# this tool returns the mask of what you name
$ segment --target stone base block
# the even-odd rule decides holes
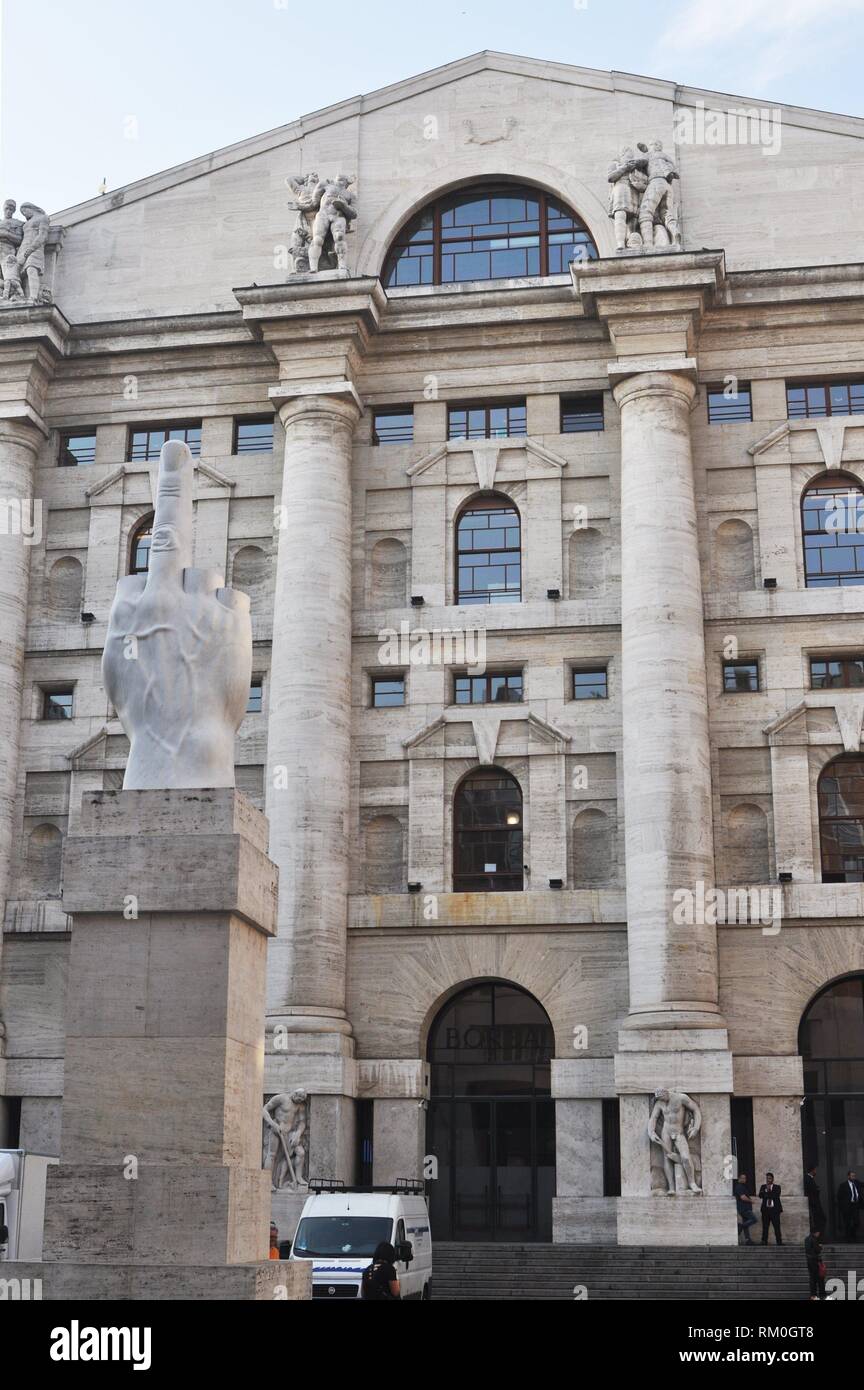
[[[617,1200],[617,1244],[624,1246],[736,1246],[739,1239],[735,1204],[731,1197],[711,1197],[695,1194],[691,1196],[654,1196],[622,1197]]]
[[[603,1197],[565,1196],[553,1198],[553,1243],[560,1244],[615,1246],[617,1242],[617,1197]]]
[[[201,1165],[140,1165],[137,1178],[126,1178],[120,1167],[62,1163],[49,1169],[43,1253],[45,1260],[113,1264],[126,1260],[136,1265],[186,1264],[197,1259],[209,1266],[223,1261],[239,1265],[265,1259],[268,1251],[269,1209],[269,1174],[260,1170]]]
[[[69,1263],[8,1262],[2,1267],[5,1280],[30,1280],[29,1297],[39,1296],[44,1301],[291,1301],[312,1299],[312,1261],[262,1261],[248,1264],[209,1266],[199,1264],[138,1266],[113,1264],[98,1265]],[[6,1297],[16,1297],[6,1284]]]
[[[296,1192],[284,1189],[277,1192],[271,1192],[271,1219],[278,1228],[280,1242],[284,1240],[293,1240],[297,1225],[308,1194],[308,1190],[302,1189]]]

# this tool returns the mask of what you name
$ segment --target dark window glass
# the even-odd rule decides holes
[[[593,431],[604,430],[604,406],[602,393],[561,398],[561,433]]]
[[[864,584],[864,492],[854,480],[831,474],[823,476],[805,491],[802,497],[802,526],[804,546],[805,580],[807,587],[850,587]]]
[[[43,691],[42,718],[46,720],[60,720],[72,718],[73,695],[73,687],[67,687]]]
[[[373,427],[372,442],[376,445],[395,443],[413,442],[413,407],[407,406],[375,410],[373,414]]]
[[[507,773],[491,770],[471,773],[458,788],[454,804],[454,891],[517,891],[523,888],[523,865],[522,796],[518,783]]]
[[[607,698],[608,694],[608,681],[607,672],[605,668],[590,670],[573,669],[573,696],[575,700]]]
[[[864,414],[864,381],[841,381],[822,383],[787,385],[787,414],[789,419],[804,418],[823,418],[830,415]]]
[[[133,534],[130,550],[129,574],[146,574],[149,568],[153,518],[152,516],[140,523]]]
[[[372,707],[379,708],[401,706],[405,705],[405,679],[403,675],[372,679]]]
[[[459,704],[474,704],[520,702],[523,698],[523,672],[492,672],[480,676],[456,675],[454,679],[454,703]]]
[[[603,1160],[603,1184],[604,1196],[621,1196],[620,1119],[620,1103],[618,1097],[602,1099],[602,1138]]]
[[[834,658],[815,658],[810,660],[811,688],[822,689],[864,686],[864,655]]]
[[[158,460],[162,445],[169,439],[178,439],[187,443],[193,457],[200,457],[201,435],[201,423],[181,425],[149,426],[135,427],[129,431],[128,461],[154,461]]]
[[[527,416],[525,400],[515,402],[448,407],[448,440],[510,437],[526,435],[527,429]]]
[[[735,392],[726,387],[710,387],[707,391],[708,418],[710,423],[721,423],[733,421],[752,421],[751,384],[739,382]]]
[[[751,693],[759,690],[759,666],[758,661],[725,661],[723,665],[723,688],[725,693]]]
[[[519,601],[521,597],[521,550],[519,513],[506,499],[491,498],[487,501],[479,500],[462,512],[457,525],[457,557],[456,600],[458,604],[487,604]]]
[[[263,685],[262,678],[253,676],[250,687],[246,710],[247,713],[257,712],[261,712],[263,707]]]
[[[235,419],[234,454],[273,452],[274,426],[273,416],[250,419]]]
[[[823,882],[864,882],[864,758],[857,756],[836,758],[823,769],[818,782],[822,876]]]
[[[59,466],[77,466],[95,463],[96,443],[96,430],[80,430],[78,431],[63,431],[60,435],[59,455],[58,460]]]
[[[598,251],[585,225],[568,208],[542,191],[515,185],[489,185],[445,196],[425,208],[400,232],[388,255],[381,279],[386,287],[411,286],[565,273],[572,259],[595,259]]]

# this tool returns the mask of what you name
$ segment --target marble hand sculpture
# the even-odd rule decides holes
[[[123,789],[204,788],[235,786],[234,738],[248,701],[253,656],[249,596],[224,586],[224,577],[216,570],[192,568],[193,501],[193,461],[186,443],[169,440],[161,449],[148,574],[125,577],[118,584],[110,616],[102,667],[105,689],[131,742]]]

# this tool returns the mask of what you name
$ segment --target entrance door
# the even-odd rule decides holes
[[[506,984],[486,984],[472,988],[450,1001],[432,1027],[429,1051],[432,1068],[432,1095],[428,1119],[427,1152],[436,1158],[438,1175],[429,1186],[433,1237],[439,1240],[523,1242],[551,1240],[551,1212],[555,1181],[554,1103],[549,1097],[549,1060],[554,1044],[551,1026],[542,1007],[525,992]]]
[[[827,1217],[828,1236],[842,1243],[845,1233],[838,1209],[837,1192],[850,1170],[855,1171],[859,1184],[864,1176],[864,976],[855,976],[840,980],[816,997],[802,1020],[799,1043],[804,1065],[805,1104],[803,1110],[803,1145],[805,1165],[818,1164],[816,1178]]]

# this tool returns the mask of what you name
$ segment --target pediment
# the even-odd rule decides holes
[[[790,744],[807,744],[812,740],[807,721],[807,713],[811,710],[833,710],[836,722],[837,733],[846,753],[857,753],[861,746],[862,726],[864,722],[864,692],[856,690],[811,691],[801,701],[764,727],[764,732],[771,746]]]
[[[747,451],[756,462],[776,463],[793,461],[800,462],[822,462],[829,471],[839,470],[843,465],[844,451],[855,459],[864,458],[864,421],[851,415],[822,419],[789,420],[776,427],[749,446]],[[804,451],[797,447],[799,440]]]
[[[532,713],[526,715],[524,707],[512,706],[505,708],[466,706],[448,710],[402,742],[409,758],[422,750],[428,755],[447,756],[443,739],[433,747],[428,747],[449,725],[470,725],[480,765],[489,765],[495,761],[502,723],[522,722],[526,724],[528,733],[528,753],[554,751],[564,754],[571,743],[570,736],[549,722]]]
[[[506,467],[508,481],[522,481],[539,478],[560,478],[569,461],[529,437],[515,437],[506,439],[468,441],[464,440],[451,440],[437,446],[405,470],[412,484],[421,479],[424,483],[439,485],[455,482],[464,483],[465,465],[472,464],[478,487],[482,491],[493,490],[501,468]]]

